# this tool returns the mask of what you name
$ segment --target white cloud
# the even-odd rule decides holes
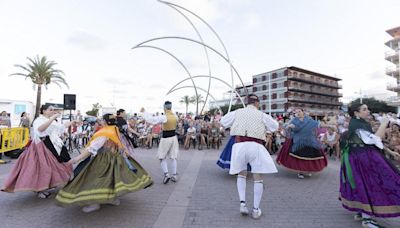
[[[75,32],[67,38],[67,43],[74,46],[87,50],[91,51],[96,50],[102,50],[106,48],[106,42],[100,37],[92,34],[84,30],[80,30]]]

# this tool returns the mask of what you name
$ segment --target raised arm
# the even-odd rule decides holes
[[[274,120],[271,116],[264,113],[263,116],[263,122],[268,131],[274,132],[278,130],[279,129],[279,125],[278,121]]]
[[[143,114],[143,117],[145,120],[147,122],[154,125],[156,124],[165,123],[167,122],[167,117],[164,115],[156,116],[152,116],[152,114],[148,113],[146,113],[144,108],[141,108],[140,112]]]
[[[231,111],[233,112],[230,112],[223,116],[220,121],[221,125],[225,128],[228,128],[232,126],[234,122],[235,118],[235,111]]]
[[[39,132],[44,132],[51,124],[56,118],[60,116],[60,114],[55,114],[48,119],[50,120],[48,120],[39,126],[38,129]]]

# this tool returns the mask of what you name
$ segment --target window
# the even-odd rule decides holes
[[[272,89],[278,88],[277,87],[277,83],[272,83]]]
[[[285,98],[285,93],[279,93],[278,98]]]
[[[255,85],[253,88],[253,92],[257,92],[257,87]]]
[[[289,86],[289,82],[288,81],[284,81],[283,85],[284,83],[284,87],[288,87]]]
[[[271,108],[273,109],[277,109],[277,104],[272,104]]]
[[[277,94],[275,93],[272,94],[272,99],[276,99],[277,98]]]
[[[267,90],[267,86],[265,85],[263,85],[262,88],[262,90]]]
[[[272,79],[278,78],[277,77],[277,73],[273,73],[272,75]]]
[[[262,97],[262,100],[266,100],[267,98],[266,94],[265,96],[264,94]]]
[[[254,77],[253,79],[253,83],[257,83],[257,78]]]
[[[262,81],[265,81],[266,80],[266,76],[264,74],[262,77]]]
[[[289,76],[289,71],[287,70],[285,70],[283,74],[285,75],[283,76]]]
[[[266,110],[266,105],[264,103],[262,106],[262,110]]]

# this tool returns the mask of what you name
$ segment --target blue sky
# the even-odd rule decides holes
[[[42,101],[62,102],[64,92],[77,94],[78,108],[84,111],[89,110],[92,104],[98,102],[104,106],[114,105],[136,113],[143,105],[150,111],[159,111],[165,99],[173,101],[175,110],[184,111],[184,106],[177,103],[181,96],[194,94],[193,89],[183,89],[166,96],[169,89],[179,81],[188,77],[181,67],[169,56],[156,50],[142,48],[134,50],[129,49],[143,40],[163,36],[181,36],[198,39],[188,23],[172,9],[154,0],[118,1],[90,0],[74,1],[60,0],[56,1],[2,0],[0,4],[0,86],[0,99],[14,99],[34,101],[36,92],[32,89],[32,84],[23,78],[7,76],[19,70],[12,65],[26,63],[26,56],[44,55],[58,63],[57,67],[65,72],[70,89],[61,89],[54,85],[45,90]],[[384,60],[384,53],[388,50],[384,43],[391,38],[384,30],[400,26],[400,2],[395,0],[289,0],[283,1],[261,0],[207,0],[187,1],[172,1],[197,13],[213,26],[225,43],[232,61],[245,82],[250,81],[253,75],[287,66],[296,66],[325,74],[342,78],[344,101],[355,98],[360,89],[367,95],[386,96],[395,95],[385,90],[387,84],[396,82],[385,74],[385,68],[391,64]],[[178,56],[188,67],[192,75],[208,74],[203,48],[188,42],[173,40],[162,40],[150,44],[164,48]],[[216,55],[210,53],[212,74],[230,83],[229,66]],[[206,43],[223,52],[222,47],[208,29],[198,21],[194,20]],[[219,82],[212,82],[211,93],[219,99],[228,88]],[[207,87],[207,79],[195,81],[201,87]],[[235,85],[240,82],[235,78]]]

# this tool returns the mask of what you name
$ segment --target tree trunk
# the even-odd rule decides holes
[[[42,85],[38,84],[37,93],[36,105],[35,118],[37,118],[38,117],[40,113],[41,99],[41,86]]]

